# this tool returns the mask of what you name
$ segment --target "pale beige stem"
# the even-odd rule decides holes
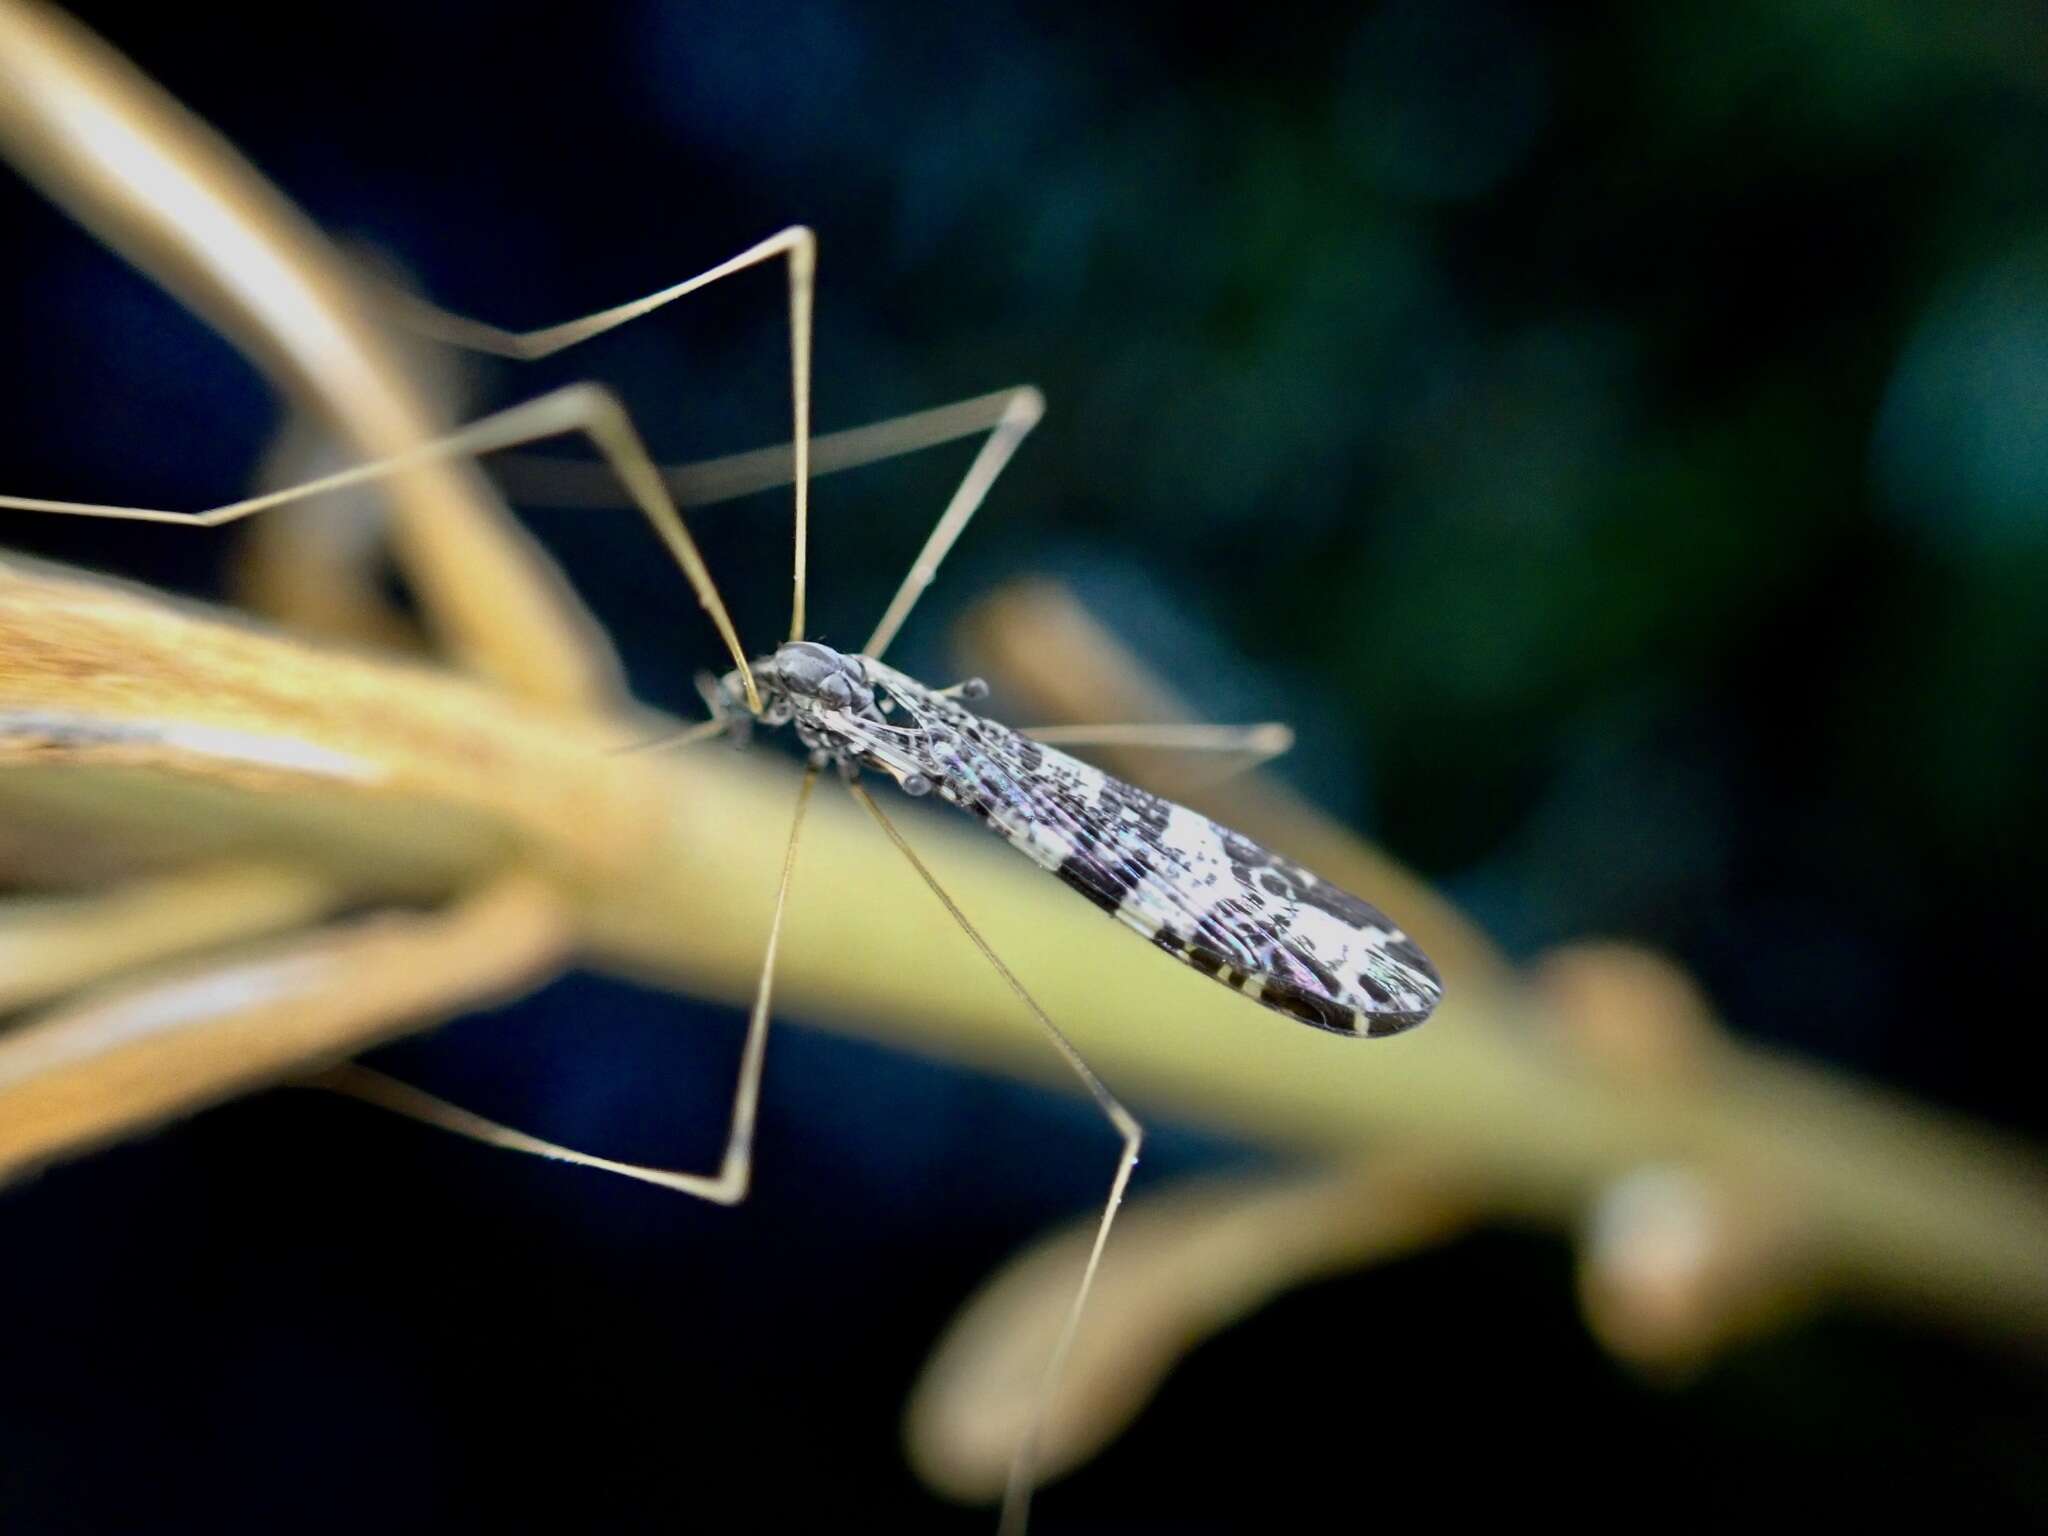
[[[85,997],[0,1033],[0,1181],[81,1149],[79,1126],[89,1121],[102,1141],[360,1050],[425,1024],[525,990],[564,964],[572,934],[557,892],[528,875],[506,876],[441,912],[385,915],[342,924],[247,952],[234,960],[192,966]]]
[[[336,891],[315,872],[276,864],[223,863],[206,865],[171,875],[135,880],[106,891],[74,896],[14,898],[0,903],[0,1013],[55,999],[78,987],[136,967],[242,940],[292,929],[318,916],[336,900]]]
[[[1054,1478],[1084,1462],[1134,1420],[1176,1364],[1202,1342],[1236,1323],[1283,1290],[1441,1241],[1478,1214],[1463,1192],[1437,1184],[1414,1158],[1390,1153],[1373,1169],[1191,1179],[1129,1204],[1120,1221],[1116,1264],[1105,1271],[1092,1300],[1090,1325],[1070,1359],[1062,1392],[1041,1433],[1041,1472]],[[1058,1336],[1069,1304],[1069,1277],[1092,1241],[1092,1220],[1068,1222],[1006,1263],[959,1313],[928,1362],[906,1411],[906,1443],[925,1481],[962,1501],[993,1501],[1006,1485],[1011,1449],[1030,1420],[1033,1372]]]

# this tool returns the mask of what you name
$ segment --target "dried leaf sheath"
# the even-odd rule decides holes
[[[565,963],[573,937],[557,892],[529,874],[511,873],[440,911],[383,914],[310,931],[225,960],[214,958],[101,991],[0,1033],[0,1182],[67,1154],[366,1048],[429,1021],[528,990]]]
[[[95,867],[158,863],[248,843],[270,856],[297,842],[322,864],[334,860],[365,888],[449,890],[465,873],[514,859],[529,860],[578,885],[613,880],[638,857],[661,819],[658,779],[645,765],[607,752],[632,726],[531,706],[433,669],[325,650],[122,585],[11,557],[0,565],[0,778],[43,799],[46,816],[80,818],[77,836]],[[130,832],[138,841],[127,858],[117,845]],[[55,883],[72,884],[60,868],[44,871]]]

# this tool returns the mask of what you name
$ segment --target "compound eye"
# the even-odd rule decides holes
[[[839,709],[849,708],[854,700],[851,684],[843,674],[835,673],[823,679],[816,688],[816,696],[821,703],[830,708]]]

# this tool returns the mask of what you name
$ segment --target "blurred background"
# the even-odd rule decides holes
[[[1208,18],[1184,7],[454,3],[304,2],[207,21],[186,8],[72,7],[333,230],[448,307],[511,327],[548,324],[667,285],[796,220],[821,234],[815,421],[823,432],[1028,381],[1051,406],[893,657],[934,682],[957,676],[947,619],[1005,578],[1058,576],[1215,719],[1288,719],[1302,743],[1277,771],[1436,882],[1519,958],[1572,938],[1619,935],[1678,956],[1735,1031],[2038,1139],[2030,970],[2040,951],[2048,689],[2048,12],[2023,4],[1531,5],[1434,0]],[[946,1316],[1003,1255],[1096,1197],[1109,1157],[1086,1105],[794,1025],[772,1044],[756,1199],[738,1213],[476,1150],[304,1094],[262,1096],[0,1193],[0,1524],[8,1530],[675,1528],[720,1507],[767,1528],[985,1529],[918,1488],[897,1445],[902,1396]],[[1924,1497],[1987,1519],[2048,1516],[2040,1362],[1840,1312],[1738,1347],[1682,1387],[1639,1382],[1586,1336],[1563,1242],[1493,1231],[1296,1294],[1197,1353],[1124,1442],[1041,1499],[1039,1530],[1227,1531],[1375,1517],[1418,1500],[1477,1515],[1879,1510]],[[240,493],[280,421],[270,391],[227,347],[9,177],[0,181],[0,489],[195,509]],[[546,1092],[562,1139],[628,1122],[646,1156],[699,1167],[718,1145],[738,1014],[579,978],[386,1055],[420,1079]],[[781,276],[766,268],[548,363],[470,374],[473,410],[591,375],[619,388],[661,458],[678,461],[781,441],[788,423]],[[813,628],[850,646],[879,612],[973,448],[964,444],[818,485]],[[716,646],[674,575],[601,515],[532,515],[625,652],[640,696],[683,710]],[[743,632],[766,646],[787,599],[786,503],[766,496],[694,520]],[[7,543],[194,591],[220,590],[224,540],[8,518]],[[1143,1177],[1260,1161],[1258,1149],[1162,1124]]]

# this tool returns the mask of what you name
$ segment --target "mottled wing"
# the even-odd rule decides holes
[[[1434,966],[1386,915],[1364,901],[1217,823],[990,721],[888,669],[870,665],[922,729],[921,757],[938,793],[988,824],[1040,865],[1176,957],[1266,1005],[1315,1026],[1350,1035],[1380,1036],[1419,1024],[1436,1007],[1443,987]]]

